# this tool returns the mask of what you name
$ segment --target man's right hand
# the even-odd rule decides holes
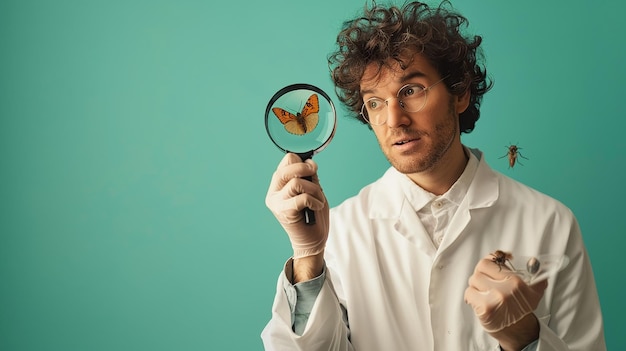
[[[266,205],[273,213],[288,234],[294,251],[294,260],[312,256],[319,256],[323,253],[328,235],[329,227],[329,205],[319,184],[317,173],[317,164],[309,158],[304,163],[298,155],[291,153],[287,153],[278,166],[273,175],[266,197]],[[315,212],[315,224],[305,224],[303,210],[308,207]],[[311,176],[311,182],[302,178]]]

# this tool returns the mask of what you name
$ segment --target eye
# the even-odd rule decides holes
[[[424,89],[425,88],[420,85],[410,85],[403,87],[398,94],[400,98],[416,97],[421,95],[423,93]]]
[[[375,98],[373,98],[366,101],[366,108],[370,111],[375,111],[381,109],[383,105],[383,101],[379,99]]]

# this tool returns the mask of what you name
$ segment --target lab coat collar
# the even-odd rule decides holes
[[[373,184],[369,207],[370,211],[369,215],[371,219],[400,218],[404,206],[412,206],[403,189],[401,182],[407,182],[412,184],[412,182],[406,175],[401,173],[391,166],[380,179]],[[481,151],[477,149],[469,149],[479,160],[478,168],[470,184],[466,197],[465,202],[470,210],[473,209],[487,207],[492,205],[498,197],[498,175],[487,164]]]

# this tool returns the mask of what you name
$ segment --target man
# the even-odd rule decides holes
[[[602,319],[592,270],[575,217],[563,204],[490,169],[480,151],[463,146],[460,133],[473,131],[483,94],[492,87],[479,61],[481,37],[463,38],[461,28],[467,21],[445,4],[434,9],[420,3],[410,3],[401,8],[375,5],[360,18],[347,22],[338,37],[338,50],[329,59],[340,100],[374,131],[382,151],[393,166],[378,180],[362,189],[360,193],[330,211],[319,183],[316,163],[288,153],[281,162],[272,179],[265,202],[288,233],[294,252],[279,277],[272,318],[261,335],[267,350],[581,350],[605,350]],[[510,256],[550,254],[568,258],[570,265],[546,278],[526,283],[509,265]],[[302,210],[308,207],[316,212],[316,224],[304,224]],[[542,268],[531,264],[529,272]]]

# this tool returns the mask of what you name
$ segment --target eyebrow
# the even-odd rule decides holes
[[[426,77],[426,74],[420,71],[414,71],[402,77],[400,81],[401,83],[405,83],[410,80],[417,77]]]
[[[405,75],[400,79],[400,83],[404,84],[405,83],[410,80],[417,77],[426,77],[426,74],[418,70],[409,73]],[[362,96],[366,94],[373,93],[374,93],[374,89],[367,89],[365,90],[361,90],[360,93]]]

